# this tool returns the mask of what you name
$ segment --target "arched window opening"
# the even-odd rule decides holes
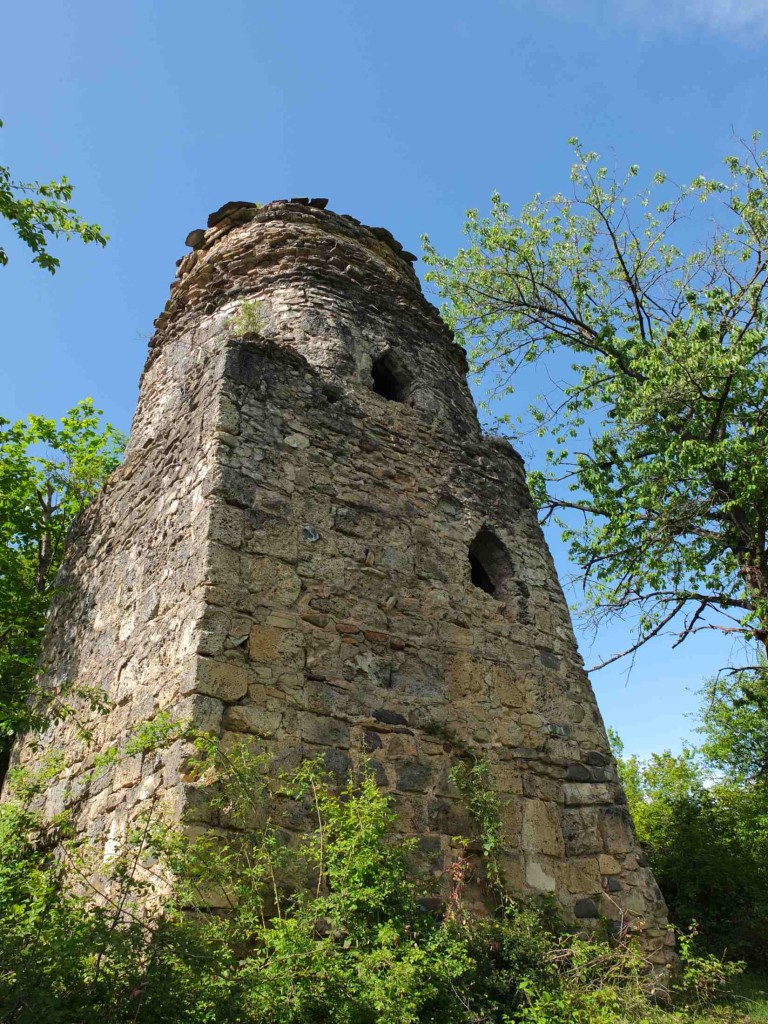
[[[487,593],[498,598],[506,583],[513,574],[512,563],[506,548],[491,530],[484,526],[480,530],[470,546],[468,554],[471,582],[477,587]]]
[[[404,402],[406,383],[393,366],[389,354],[385,353],[373,363],[371,372],[374,392],[387,400],[399,402]]]

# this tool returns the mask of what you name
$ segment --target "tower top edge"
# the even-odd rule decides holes
[[[387,228],[366,225],[353,216],[327,210],[327,199],[300,197],[273,201],[264,205],[245,201],[229,201],[208,216],[206,227],[193,230],[185,240],[191,251],[177,261],[177,270],[166,305],[156,320],[145,370],[151,366],[168,341],[204,324],[213,329],[226,328],[227,318],[243,301],[259,302],[263,329],[273,330],[306,353],[312,350],[324,366],[331,359],[330,350],[339,348],[337,374],[362,373],[361,367],[377,353],[362,349],[389,324],[387,330],[401,340],[408,336],[411,347],[425,347],[463,376],[468,370],[466,354],[434,305],[427,299],[413,265],[417,257],[406,250]],[[352,352],[340,334],[326,351],[318,339],[334,334],[329,322],[341,323],[346,318],[358,333],[361,347]]]
[[[265,222],[272,220],[289,219],[303,215],[316,220],[319,226],[346,227],[351,233],[384,243],[409,267],[418,259],[417,255],[407,250],[386,227],[366,225],[353,215],[338,213],[327,208],[328,198],[295,197],[286,199],[279,199],[263,204],[250,201],[228,201],[208,216],[206,227],[194,229],[187,235],[186,244],[195,251],[209,248],[231,229],[252,221]]]

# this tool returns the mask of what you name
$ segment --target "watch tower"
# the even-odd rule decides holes
[[[566,604],[528,492],[521,459],[507,443],[482,435],[466,379],[466,356],[422,293],[409,255],[389,232],[328,211],[323,200],[294,199],[266,204],[228,203],[187,239],[193,250],[180,261],[168,304],[156,323],[125,461],[81,520],[62,571],[62,592],[50,613],[44,659],[51,688],[68,680],[103,689],[113,710],[92,722],[92,739],[84,745],[69,722],[53,727],[43,742],[66,752],[69,767],[47,797],[51,814],[73,799],[79,826],[112,850],[143,801],[164,794],[178,817],[205,819],[196,788],[184,775],[184,744],[126,760],[90,779],[84,772],[99,753],[165,708],[229,742],[247,737],[285,766],[321,752],[332,770],[342,775],[365,754],[394,798],[402,832],[418,835],[423,856],[437,871],[450,862],[452,838],[470,827],[448,773],[463,748],[487,755],[504,813],[506,876],[520,896],[549,892],[584,925],[600,916],[635,921],[658,964],[670,957],[665,905],[636,840],[595,698],[579,657]],[[22,743],[15,760],[31,762],[39,755]]]

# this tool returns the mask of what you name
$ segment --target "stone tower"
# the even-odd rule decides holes
[[[421,292],[411,261],[389,232],[325,210],[325,200],[296,199],[268,204],[229,203],[192,234],[151,345],[125,462],[83,518],[62,572],[63,592],[50,614],[45,655],[51,687],[67,680],[104,689],[113,710],[92,722],[93,738],[84,745],[69,722],[52,729],[44,742],[68,753],[67,776],[48,795],[48,811],[60,810],[69,786],[80,827],[113,849],[142,801],[165,790],[176,814],[195,820],[197,790],[183,778],[183,749],[135,756],[83,783],[95,755],[165,708],[219,734],[224,744],[249,735],[283,765],[323,752],[331,769],[342,774],[366,753],[382,782],[394,795],[402,831],[418,835],[424,857],[439,869],[450,857],[451,837],[468,831],[462,805],[447,776],[459,746],[486,753],[504,810],[507,876],[521,896],[552,891],[568,913],[587,923],[598,916],[635,920],[659,964],[669,952],[663,901],[634,835],[601,718],[578,652],[565,602],[526,487],[521,459],[507,443],[482,436],[466,379],[466,357]],[[15,755],[23,763],[39,756],[24,745]]]

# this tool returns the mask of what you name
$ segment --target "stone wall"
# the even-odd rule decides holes
[[[245,738],[287,767],[319,753],[340,776],[366,756],[394,798],[403,832],[418,836],[423,856],[438,873],[452,860],[452,838],[471,829],[448,773],[465,748],[487,755],[504,810],[506,874],[520,896],[551,891],[570,915],[588,925],[600,916],[635,922],[657,963],[669,957],[665,907],[634,835],[598,709],[575,644],[568,611],[526,487],[522,462],[508,444],[482,436],[466,381],[466,358],[421,292],[408,254],[385,232],[298,199],[269,205],[229,204],[189,239],[195,250],[184,258],[153,342],[125,463],[84,518],[62,574],[66,589],[51,613],[46,649],[50,685],[66,677],[103,688],[114,709],[96,722],[90,745],[75,738],[72,724],[54,729],[44,741],[69,752],[69,779],[82,775],[95,753],[165,707],[219,733],[225,746]],[[138,805],[165,792],[176,815],[206,819],[193,785],[183,778],[183,746],[137,758],[73,790],[81,827],[114,845]],[[236,313],[246,299],[257,322],[248,336],[237,336]],[[60,808],[67,782],[49,794],[49,811]],[[17,750],[17,761],[36,760],[30,746]],[[281,823],[290,830],[303,825],[290,817]]]

